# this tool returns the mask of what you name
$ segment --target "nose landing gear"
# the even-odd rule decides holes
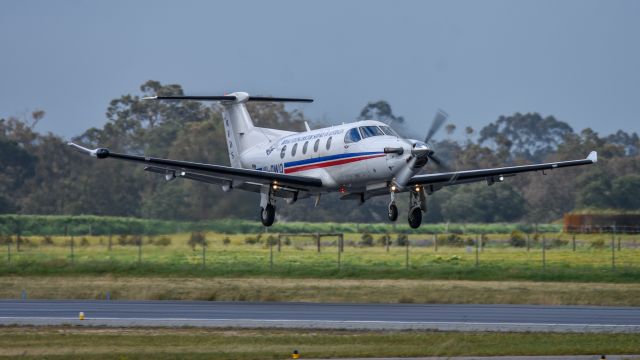
[[[395,202],[395,192],[396,188],[393,184],[390,188],[390,196],[391,200],[388,206],[388,217],[390,221],[394,222],[397,220],[398,216],[398,210],[397,206]]]

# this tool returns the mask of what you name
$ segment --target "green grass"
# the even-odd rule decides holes
[[[288,359],[293,349],[297,349],[303,358],[440,356],[561,355],[633,354],[640,351],[640,334],[590,334],[425,332],[414,331],[396,332],[303,330],[197,329],[137,329],[50,327],[33,328],[19,327],[0,328],[0,358],[55,359],[237,359]]]
[[[187,245],[189,234],[172,235],[170,246],[149,245],[145,237],[139,263],[137,246],[119,246],[115,236],[111,252],[107,248],[107,236],[85,237],[86,246],[80,246],[83,237],[74,237],[73,258],[68,237],[52,237],[54,245],[44,246],[40,237],[27,238],[31,246],[23,245],[19,253],[13,244],[10,264],[7,246],[0,247],[0,275],[55,275],[112,274],[122,276],[274,277],[285,278],[424,279],[560,281],[636,283],[640,277],[640,250],[635,247],[635,237],[628,235],[621,237],[621,251],[615,253],[616,269],[612,269],[612,252],[605,241],[605,248],[595,248],[589,245],[603,237],[598,235],[586,235],[580,238],[575,253],[569,244],[548,249],[543,253],[540,244],[529,250],[508,246],[498,234],[488,235],[491,240],[478,255],[479,265],[476,267],[476,253],[474,247],[448,247],[418,246],[433,238],[429,235],[412,235],[407,268],[405,247],[392,246],[388,253],[383,246],[363,247],[348,245],[357,243],[361,234],[345,234],[345,250],[340,256],[340,268],[336,245],[326,238],[321,253],[317,252],[312,240],[292,238],[292,245],[282,247],[281,253],[273,247],[273,267],[269,248],[263,243],[252,245],[243,244],[247,235],[229,235],[210,233],[206,235],[210,244],[206,250],[206,261],[203,269],[201,246],[194,250]],[[221,244],[226,236],[232,241],[228,246]],[[555,237],[562,239],[565,235],[559,234]]]
[[[23,236],[44,235],[73,235],[144,234],[169,234],[190,231],[207,231],[223,233],[258,233],[264,231],[264,227],[257,221],[234,219],[225,219],[195,222],[187,221],[176,221],[87,215],[75,216],[53,215],[0,215],[0,234],[9,235],[15,235],[19,231]],[[273,232],[292,233],[325,232],[346,232],[350,233],[365,232],[380,234],[401,232],[411,234],[428,234],[448,232],[462,233],[466,232],[475,233],[498,233],[507,234],[516,229],[531,233],[534,229],[533,225],[513,223],[471,224],[425,224],[418,229],[412,229],[406,224],[377,223],[367,224],[348,223],[286,222],[277,222],[269,230]],[[561,230],[563,226],[556,224],[541,224],[536,228],[541,232],[556,232]]]

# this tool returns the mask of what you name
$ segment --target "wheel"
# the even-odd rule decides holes
[[[267,204],[266,207],[261,209],[261,220],[263,225],[269,227],[267,226],[271,226],[274,222],[275,218],[275,214],[276,208],[271,204]]]
[[[408,221],[411,228],[415,229],[419,227],[420,227],[422,219],[422,212],[420,207],[415,207],[409,210]]]
[[[390,221],[394,222],[397,220],[398,216],[398,209],[396,205],[394,204],[390,204],[388,208],[388,217]]]

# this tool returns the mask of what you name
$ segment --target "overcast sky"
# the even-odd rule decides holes
[[[47,116],[37,129],[71,137],[90,127],[103,125],[108,101],[126,93],[138,94],[140,85],[150,79],[181,84],[187,94],[214,95],[240,90],[256,94],[314,97],[317,102],[301,107],[310,118],[335,122],[352,121],[368,101],[382,99],[390,102],[396,114],[404,116],[415,130],[425,131],[439,106],[449,112],[451,121],[460,127],[469,125],[478,129],[504,114],[535,111],[569,122],[577,131],[589,126],[606,135],[620,128],[640,133],[640,1],[257,1],[48,1],[0,0],[0,117],[29,114],[33,109],[45,109]]]

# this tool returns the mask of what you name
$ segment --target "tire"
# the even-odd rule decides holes
[[[265,208],[261,208],[261,220],[263,225],[268,227],[271,226],[274,222],[275,218],[275,214],[276,208],[271,204],[267,204]]]
[[[409,210],[408,222],[411,228],[415,229],[420,227],[422,220],[422,212],[420,207],[415,207]]]
[[[398,216],[398,209],[396,205],[395,204],[391,204],[388,208],[388,217],[390,221],[394,222],[397,220]]]

